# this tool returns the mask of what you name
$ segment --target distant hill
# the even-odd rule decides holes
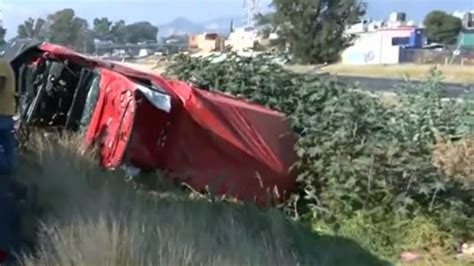
[[[203,25],[196,23],[193,22],[185,18],[179,17],[168,23],[161,25],[158,26],[159,30],[159,35],[165,37],[175,34],[182,35],[180,34],[202,32],[204,29]]]
[[[233,19],[235,28],[243,25],[241,18],[224,17],[211,20],[199,23],[191,21],[183,17],[179,17],[168,23],[164,24],[158,26],[159,30],[159,35],[162,37],[166,37],[175,34],[181,35],[182,34],[191,33],[214,32],[223,34],[227,34],[230,28],[230,24]]]

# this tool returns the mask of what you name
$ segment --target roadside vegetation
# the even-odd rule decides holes
[[[459,152],[467,156],[471,154],[468,144],[472,138],[473,120],[473,109],[470,100],[460,101],[442,99],[441,74],[433,69],[427,77],[427,81],[418,88],[405,83],[403,90],[416,93],[399,95],[395,104],[388,104],[362,90],[339,83],[335,80],[322,80],[286,71],[280,66],[269,63],[262,58],[248,59],[230,53],[225,61],[215,64],[211,62],[214,58],[194,58],[183,56],[170,66],[167,74],[192,82],[199,87],[218,88],[225,92],[263,104],[286,113],[300,137],[296,149],[299,159],[294,168],[298,175],[299,188],[290,202],[280,208],[291,217],[311,226],[315,232],[353,238],[369,250],[385,258],[397,260],[404,251],[415,251],[429,259],[446,257],[457,252],[462,243],[473,240],[473,177],[470,173],[472,157],[449,156]]]
[[[104,171],[97,166],[93,150],[81,152],[79,136],[55,135],[47,137],[39,133],[28,137],[21,159],[17,180],[28,187],[28,200],[22,203],[23,239],[31,242],[32,252],[25,251],[22,255],[22,265],[334,265],[389,265],[386,261],[398,262],[405,251],[419,255],[418,265],[469,265],[469,259],[454,258],[464,244],[474,240],[474,216],[472,163],[474,155],[472,141],[473,113],[472,104],[442,99],[439,73],[433,72],[419,89],[408,85],[405,90],[417,90],[416,94],[399,95],[395,104],[386,104],[378,97],[330,79],[324,80],[291,72],[262,58],[241,58],[230,52],[224,61],[212,64],[210,59],[179,56],[168,68],[167,75],[190,81],[198,87],[215,89],[262,104],[286,113],[299,137],[295,148],[299,158],[293,169],[298,174],[298,188],[288,202],[270,209],[261,209],[245,204],[215,198],[209,195],[201,195],[175,185],[159,173],[149,174],[138,179],[128,179],[122,170]]]

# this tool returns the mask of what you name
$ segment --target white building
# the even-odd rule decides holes
[[[407,24],[407,20],[406,13],[402,12],[392,12],[390,15],[387,25],[388,28],[396,28],[400,27],[408,25]]]
[[[363,33],[376,31],[377,30],[385,27],[386,23],[383,21],[373,21],[370,19],[365,19],[347,28],[345,33],[354,35],[353,34],[357,35]]]
[[[230,45],[234,51],[243,51],[252,50],[257,42],[259,41],[259,34],[257,29],[249,27],[246,27],[242,28],[238,28],[234,30],[235,31],[231,33],[226,41],[225,46]]]
[[[358,34],[358,36],[353,45],[345,50],[342,54],[342,64],[354,64],[358,65],[367,64],[397,64],[400,62],[402,54],[402,48],[406,46],[409,47],[421,47],[424,41],[422,31],[414,26],[403,26],[405,27],[379,29],[375,31]]]
[[[396,64],[400,62],[403,56],[402,52],[403,47],[421,48],[426,40],[421,29],[415,26],[415,22],[407,21],[406,13],[402,12],[393,12],[387,21],[382,21],[374,22],[369,19],[361,21],[359,24],[354,25],[347,29],[346,34],[356,35],[355,43],[342,53],[342,62],[345,64]]]
[[[154,54],[154,51],[150,49],[140,49],[138,55],[138,57],[146,57],[150,55]]]
[[[350,26],[346,29],[346,34],[358,34],[367,32],[369,27],[368,26],[370,22],[369,20],[362,20],[360,22]]]
[[[470,10],[472,11],[456,11],[452,13],[452,15],[462,20],[464,19],[466,15],[470,14],[474,14],[474,10]]]

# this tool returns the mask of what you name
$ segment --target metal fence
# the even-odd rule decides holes
[[[403,63],[430,64],[442,64],[467,65],[471,66],[474,65],[474,49],[460,51],[460,53],[455,53],[455,51],[450,49],[437,50],[423,49],[401,49],[400,62]]]

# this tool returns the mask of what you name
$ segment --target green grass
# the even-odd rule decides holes
[[[355,265],[388,265],[362,248],[354,241],[340,237],[319,235],[298,223],[288,220],[283,213],[274,209],[261,210],[253,206],[193,197],[164,181],[160,181],[156,191],[149,193],[130,181],[124,181],[122,172],[107,172],[97,166],[92,153],[81,154],[77,149],[77,138],[69,136],[55,141],[38,136],[29,140],[30,152],[24,152],[21,158],[21,166],[16,177],[19,182],[29,187],[30,194],[28,202],[22,209],[24,238],[37,244],[37,253],[25,253],[21,255],[21,265],[319,265],[324,266]],[[159,175],[149,175],[148,178],[162,179]]]

